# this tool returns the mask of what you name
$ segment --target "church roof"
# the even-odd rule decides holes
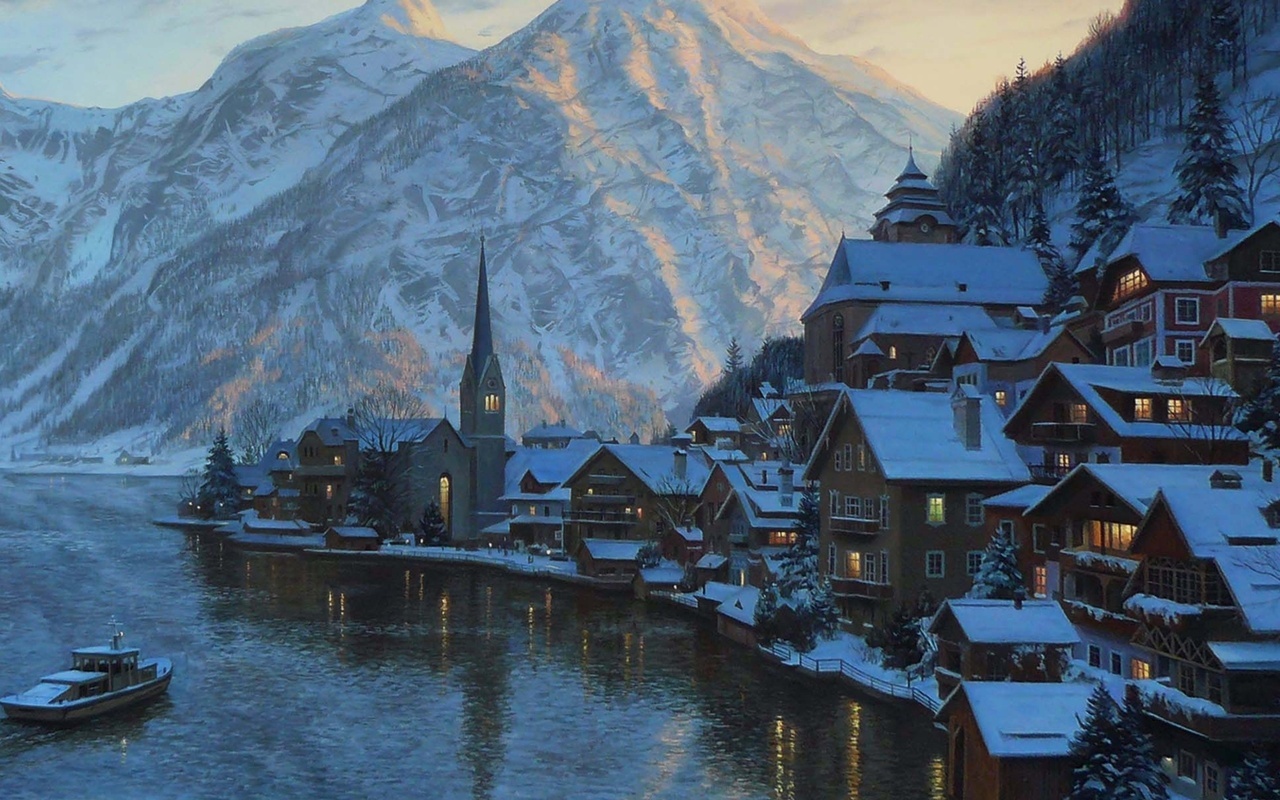
[[[905,180],[915,178],[921,179],[927,181],[927,177],[923,171],[917,166],[914,160],[914,152],[913,147],[909,147],[908,154],[908,160],[902,172],[897,179],[897,183],[901,183]]]
[[[826,305],[853,300],[884,302],[942,303],[972,305],[1039,305],[1049,282],[1034,253],[1024,249],[951,244],[895,243],[841,239],[821,291],[802,317],[806,320]]]
[[[487,269],[484,238],[482,236],[478,275],[478,284],[472,349],[470,356],[473,368],[479,372],[483,370],[489,357],[493,355],[493,348],[487,275]]]

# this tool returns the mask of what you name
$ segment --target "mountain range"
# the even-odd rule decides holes
[[[609,433],[648,432],[682,420],[698,390],[714,378],[731,337],[750,344],[769,334],[794,332],[841,230],[862,231],[903,162],[909,136],[926,160],[937,154],[958,117],[861,60],[817,54],[766,18],[750,0],[561,0],[505,41],[477,54],[452,42],[429,0],[373,0],[311,27],[276,32],[236,48],[197,92],[107,111],[0,96],[0,314],[11,344],[0,356],[0,437],[21,445],[95,441],[152,450],[203,440],[256,398],[271,400],[285,422],[344,407],[374,384],[387,381],[421,390],[438,413],[451,413],[470,334],[480,234],[487,235],[494,329],[509,386],[511,433],[544,419],[562,418]]]

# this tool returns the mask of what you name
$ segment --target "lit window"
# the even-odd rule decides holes
[[[1167,401],[1167,419],[1171,422],[1185,422],[1189,420],[1189,415],[1187,406],[1183,399],[1179,398],[1169,398]]]
[[[966,523],[970,526],[978,526],[982,525],[984,520],[983,497],[981,494],[969,494],[966,499]]]
[[[1132,679],[1139,680],[1148,680],[1152,678],[1152,667],[1151,663],[1137,658],[1131,658],[1130,663],[1130,675]]]
[[[995,390],[995,401],[999,406],[1004,407],[1008,405],[1008,391],[1001,389]]]
[[[1198,298],[1188,297],[1175,298],[1175,321],[1180,324],[1197,324],[1199,321],[1199,302]]]
[[[1270,250],[1264,250],[1260,252],[1260,270],[1264,272],[1280,272],[1280,251]]]
[[[896,360],[898,356],[897,355],[897,349],[895,345],[890,345],[888,352],[888,358],[891,360]]]
[[[845,577],[855,579],[862,579],[862,554],[858,552],[847,552],[845,560]]]
[[[1196,344],[1194,340],[1179,340],[1175,342],[1175,354],[1178,359],[1186,364],[1194,364],[1195,360],[1195,350]]]
[[[501,409],[501,403],[499,395],[495,393],[486,394],[484,406],[487,413],[498,413]]]
[[[927,522],[930,524],[941,524],[945,523],[945,495],[941,494],[931,494],[927,496]]]
[[[1097,550],[1128,551],[1136,530],[1136,525],[1096,520],[1087,520],[1086,525],[1088,533],[1088,539],[1091,549]]]
[[[1084,403],[1077,402],[1069,404],[1068,409],[1068,421],[1073,424],[1085,424],[1088,420],[1088,406]]]
[[[1060,452],[1055,454],[1055,467],[1059,473],[1066,473],[1072,468],[1072,463],[1071,454],[1066,452]]]
[[[325,484],[325,496],[327,500],[332,500],[334,495],[334,486],[331,484]]]
[[[1045,565],[1038,565],[1033,567],[1033,592],[1036,598],[1044,598],[1048,596],[1047,569]]]
[[[927,578],[940,578],[944,577],[945,571],[945,560],[943,551],[927,551],[925,565]]]
[[[1280,315],[1280,294],[1262,294],[1260,299],[1261,301],[1261,313],[1264,315]]]
[[[971,576],[977,574],[981,567],[982,562],[984,555],[984,551],[969,551],[966,555],[966,573]]]
[[[1133,404],[1135,421],[1150,421],[1152,418],[1152,402],[1151,398],[1142,397],[1134,398]]]
[[[1147,286],[1148,282],[1147,277],[1140,268],[1135,268],[1124,274],[1118,279],[1114,296],[1115,299],[1126,297],[1136,293]]]

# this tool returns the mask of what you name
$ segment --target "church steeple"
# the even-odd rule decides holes
[[[471,352],[471,361],[475,370],[483,370],[489,357],[493,355],[493,348],[489,300],[485,246],[485,238],[481,235],[477,295],[474,322],[473,340]]]
[[[914,161],[914,147],[909,145],[907,163],[886,195],[888,203],[875,213],[875,223],[871,230],[874,240],[887,242],[950,243],[956,241],[956,226],[941,199],[938,191]]]

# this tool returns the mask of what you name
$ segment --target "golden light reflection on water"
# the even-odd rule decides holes
[[[127,736],[122,736],[120,740],[120,762],[122,765],[126,763],[129,741]]]
[[[863,726],[861,705],[850,698],[845,701],[849,730],[846,757],[847,788],[849,797],[856,798],[861,796],[863,777],[863,763],[862,744]]]
[[[771,738],[771,753],[773,772],[773,794],[779,800],[795,800],[796,728],[779,715],[775,720]]]
[[[946,796],[946,767],[944,758],[940,755],[936,755],[930,760],[929,767],[929,773],[931,796],[931,800],[945,800]]]
[[[441,660],[442,668],[447,670],[448,665],[450,641],[449,626],[449,613],[450,609],[449,596],[447,592],[441,594],[440,601],[440,614]]]

